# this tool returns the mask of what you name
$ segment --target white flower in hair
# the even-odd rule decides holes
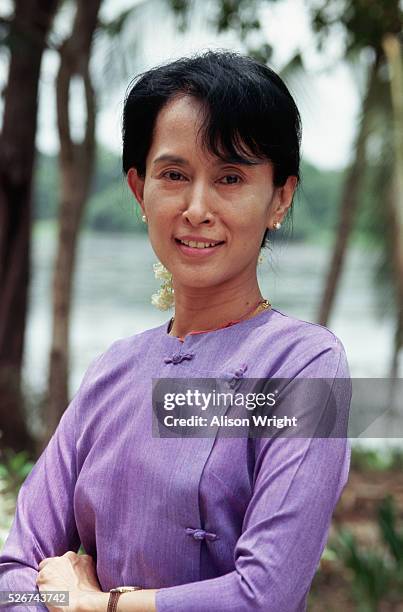
[[[172,274],[159,262],[153,265],[155,277],[157,279],[164,280],[158,292],[152,295],[151,300],[152,305],[163,311],[167,310],[174,305],[174,291],[172,283]]]
[[[154,271],[156,279],[160,279],[170,281],[172,280],[172,276],[170,272],[164,267],[162,263],[158,262],[158,263],[153,264]]]

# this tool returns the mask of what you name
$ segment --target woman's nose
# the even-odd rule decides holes
[[[187,221],[193,225],[197,225],[201,223],[212,222],[213,220],[213,216],[211,210],[211,201],[212,195],[208,185],[201,182],[191,186],[186,195],[186,208],[183,214]]]

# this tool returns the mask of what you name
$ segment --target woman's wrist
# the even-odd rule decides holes
[[[155,597],[156,589],[142,589],[132,592],[122,593],[118,601],[117,608],[117,612],[156,612]]]
[[[77,612],[106,612],[108,607],[108,603],[110,594],[109,592],[95,591],[93,592],[89,591],[81,594],[80,595],[78,602]]]
[[[155,598],[156,589],[143,589],[138,591],[122,593],[119,598],[117,605],[117,612],[152,612],[156,611]],[[76,612],[106,612],[110,595],[110,592],[89,592],[81,593]]]

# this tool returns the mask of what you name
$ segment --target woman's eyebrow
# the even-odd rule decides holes
[[[224,160],[220,158],[217,162],[217,165],[221,166],[226,164],[243,165],[250,166],[257,165],[263,161],[261,160],[255,160],[241,159],[229,158]],[[154,160],[153,164],[165,161],[182,165],[189,165],[189,162],[185,159],[179,156],[168,154],[162,154]]]
[[[162,154],[162,155],[158,157],[154,160],[153,164],[157,164],[158,162],[167,161],[172,162],[170,163],[175,163],[183,165],[188,165],[188,162],[183,158],[179,156],[168,154]]]

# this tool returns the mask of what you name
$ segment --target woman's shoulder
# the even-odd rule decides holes
[[[154,354],[156,349],[156,341],[164,333],[167,323],[158,326],[130,335],[119,338],[113,341],[103,352],[98,354],[92,361],[86,373],[86,377],[90,374],[103,375],[106,371],[109,374],[118,370],[123,371],[136,365],[137,360],[145,360],[148,352],[152,349]]]
[[[278,356],[282,356],[284,363],[303,366],[315,361],[319,364],[326,364],[330,370],[334,372],[338,370],[344,375],[348,376],[349,371],[345,347],[340,337],[326,326],[299,318],[274,308],[273,315],[267,322],[265,336],[269,345],[274,349]]]
[[[167,323],[164,324],[140,331],[140,332],[119,338],[112,342],[105,352],[110,354],[125,353],[130,352],[134,349],[143,345],[147,346],[157,338],[162,336],[164,334]]]
[[[270,323],[271,331],[282,335],[283,338],[287,338],[308,343],[316,343],[330,347],[334,346],[339,348],[344,346],[341,340],[331,329],[323,325],[306,320],[284,312],[276,308],[272,308],[273,313],[273,317]],[[266,329],[269,331],[269,327]]]

